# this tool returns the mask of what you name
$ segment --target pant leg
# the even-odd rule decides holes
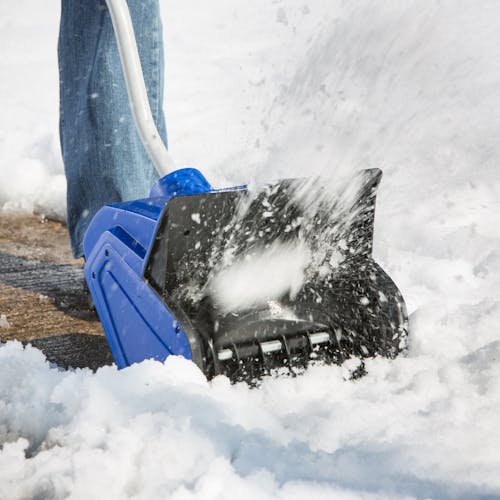
[[[73,254],[76,258],[83,255],[82,241],[89,222],[97,211],[105,204],[146,197],[158,176],[141,143],[129,107],[127,93],[109,13],[103,0],[62,0],[61,18],[58,50],[60,74],[60,138],[67,182],[67,220]],[[151,108],[159,132],[166,143],[166,131],[162,105],[163,100],[164,72],[162,30],[158,0],[128,0],[137,41]]]

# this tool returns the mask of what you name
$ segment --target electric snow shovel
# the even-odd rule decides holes
[[[271,373],[298,373],[315,363],[340,363],[351,357],[365,358],[380,355],[393,358],[406,347],[407,315],[404,301],[397,287],[372,258],[372,247],[376,190],[381,177],[379,169],[361,170],[349,181],[337,186],[337,197],[332,199],[327,188],[312,191],[311,181],[300,179],[281,180],[253,193],[244,186],[215,190],[198,170],[188,168],[176,170],[154,124],[148,101],[132,25],[125,0],[107,0],[114,27],[134,118],[143,143],[161,178],[152,189],[149,198],[105,206],[94,217],[84,239],[85,276],[117,366],[121,368],[151,358],[162,361],[171,355],[181,355],[194,361],[209,378],[223,373],[233,380],[251,380]]]

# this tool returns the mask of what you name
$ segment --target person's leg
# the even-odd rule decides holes
[[[129,107],[127,94],[109,13],[103,0],[62,0],[61,19],[58,51],[60,74],[60,129],[61,145],[67,181],[67,221],[74,257],[83,256],[82,242],[87,226],[94,215],[104,204],[145,197],[158,177],[139,139]],[[158,0],[128,0],[142,64],[151,107],[159,132],[166,143],[166,128],[162,109],[163,95],[163,50],[162,29]]]

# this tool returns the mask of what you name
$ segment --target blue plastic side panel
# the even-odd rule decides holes
[[[93,218],[84,239],[84,253],[86,257],[85,276],[93,299],[116,363],[119,369],[150,358],[162,361],[171,354],[192,358],[189,342],[184,332],[174,316],[152,288],[144,281],[142,274],[157,228],[158,222],[168,200],[175,196],[188,195],[212,191],[210,184],[198,170],[187,168],[178,170],[160,179],[151,191],[150,198],[105,206]]]
[[[84,242],[84,255],[89,256],[99,240],[104,231],[111,229],[113,227],[120,227],[126,231],[136,242],[146,250],[149,248],[156,224],[159,216],[165,204],[165,200],[156,198],[105,206],[95,215],[85,235]]]
[[[172,354],[181,355],[191,360],[191,352],[188,339],[172,314],[158,296],[134,270],[143,265],[141,258],[111,232],[104,232],[89,258],[85,268],[85,275],[100,318],[116,363],[119,369],[150,358],[162,361]]]

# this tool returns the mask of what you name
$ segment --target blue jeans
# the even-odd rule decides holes
[[[121,68],[118,50],[109,13],[103,0],[62,0],[62,6],[58,50],[60,74],[60,138],[67,182],[67,222],[74,257],[83,257],[82,241],[89,222],[97,211],[105,204],[146,197],[158,176],[141,143],[129,107],[125,83]],[[151,108],[160,133],[166,144],[166,128],[162,109],[164,68],[162,30],[158,0],[128,0],[137,41]]]

